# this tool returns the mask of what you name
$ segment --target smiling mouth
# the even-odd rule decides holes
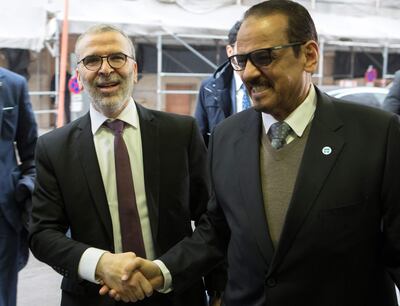
[[[256,94],[260,92],[262,92],[269,89],[270,87],[271,86],[263,85],[257,85],[259,86],[254,86],[251,88],[251,92]]]
[[[97,84],[97,87],[101,88],[105,88],[114,87],[120,84],[118,83],[120,82],[110,82],[106,83],[103,83]]]
[[[256,99],[258,99],[269,93],[271,86],[269,86],[265,84],[261,85],[256,85],[251,87],[251,90],[250,95],[253,100]]]
[[[110,82],[106,83],[103,83],[97,84],[97,87],[101,92],[106,93],[110,93],[116,91],[119,87],[120,82]]]

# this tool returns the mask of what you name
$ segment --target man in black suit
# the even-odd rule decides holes
[[[34,153],[37,136],[37,126],[28,93],[28,87],[25,78],[15,73],[0,67],[0,272],[0,306],[16,306],[18,271],[24,267],[28,259],[29,252],[27,241],[27,224],[30,207],[30,202],[35,172],[34,161]]]
[[[253,108],[226,119],[213,131],[209,147],[210,165],[213,194],[207,211],[192,237],[185,239],[160,258],[172,275],[173,290],[181,290],[190,284],[190,279],[207,271],[213,258],[218,258],[226,249],[228,261],[228,280],[223,300],[226,306],[290,306],[294,305],[319,306],[364,306],[397,305],[395,287],[400,285],[400,160],[400,126],[398,116],[362,105],[349,104],[323,94],[312,83],[311,77],[318,64],[319,53],[316,32],[313,21],[305,8],[296,2],[287,0],[270,0],[251,7],[246,13],[238,34],[237,54],[229,58],[233,68],[239,71],[253,101]],[[139,269],[149,278],[161,275],[161,271],[151,262],[137,258],[127,271]],[[160,277],[155,287],[162,285]]]
[[[106,25],[97,25],[81,35],[76,44],[76,53],[79,59],[76,72],[81,85],[89,94],[92,100],[89,113],[74,122],[39,137],[36,154],[37,166],[37,180],[34,193],[32,219],[30,231],[30,246],[34,255],[63,275],[61,306],[119,305],[107,296],[99,295],[100,283],[118,290],[123,301],[140,300],[153,292],[149,283],[144,283],[142,288],[135,290],[120,281],[124,266],[138,254],[143,254],[151,260],[160,256],[184,237],[192,235],[191,220],[197,221],[205,209],[209,194],[209,186],[206,164],[206,148],[193,118],[146,109],[133,101],[131,94],[137,78],[137,65],[135,61],[135,50],[131,40],[119,29]],[[201,306],[206,305],[205,294],[202,278],[197,276],[188,290],[163,294],[157,293],[147,300],[139,301],[138,305],[182,306],[191,305]],[[124,143],[128,158],[125,165],[120,167],[120,157],[114,159],[114,155],[122,156],[120,143]],[[121,141],[121,131],[113,133],[112,124],[124,124]],[[130,167],[129,179],[120,179],[120,172]],[[129,205],[124,212],[119,212],[131,191],[135,191],[128,199]],[[133,180],[132,186],[121,193],[121,185]],[[127,239],[125,233],[134,228],[138,231]],[[129,210],[130,222],[127,226],[124,218]],[[137,248],[126,247],[131,242],[137,243]],[[142,274],[138,273],[133,277],[143,279]],[[71,234],[70,238],[65,235],[69,229]],[[134,223],[133,216],[139,220]]]

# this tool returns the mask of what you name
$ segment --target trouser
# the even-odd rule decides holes
[[[0,306],[16,306],[17,285],[18,271],[18,260],[19,240],[20,242],[19,236],[13,227],[8,223],[0,209]]]

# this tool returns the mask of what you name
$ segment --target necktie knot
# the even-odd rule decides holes
[[[114,135],[121,134],[122,134],[124,127],[125,123],[122,121],[118,119],[115,119],[117,120],[103,122],[105,126],[113,131]]]
[[[286,143],[286,139],[289,134],[290,134],[291,130],[291,128],[286,122],[282,121],[283,122],[277,122],[271,125],[269,132],[269,134],[271,141],[271,145],[276,149],[280,149]]]

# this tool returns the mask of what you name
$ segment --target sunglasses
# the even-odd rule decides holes
[[[91,55],[87,56],[79,61],[78,64],[82,62],[85,68],[91,71],[98,71],[101,67],[103,63],[103,59],[106,59],[110,67],[114,68],[112,69],[117,69],[122,68],[125,64],[128,58],[135,60],[134,58],[123,53],[115,53],[104,56],[94,55]]]
[[[230,56],[229,60],[232,66],[235,71],[242,71],[246,68],[247,60],[250,60],[253,65],[259,68],[265,67],[271,64],[274,59],[272,56],[272,51],[278,50],[299,45],[302,45],[306,42],[296,42],[287,44],[276,46],[268,48],[258,49],[253,51],[246,54],[238,54]]]

